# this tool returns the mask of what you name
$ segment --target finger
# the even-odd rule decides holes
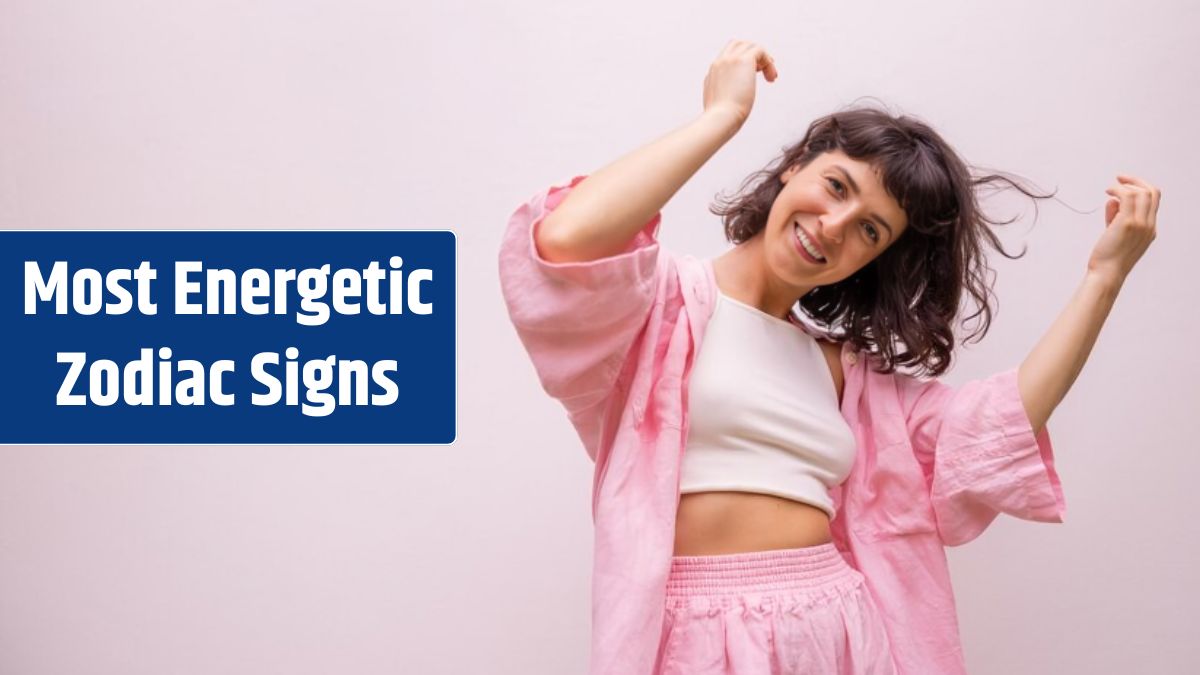
[[[1106,203],[1106,214],[1105,221],[1106,227],[1111,224],[1118,211],[1120,203],[1118,200],[1110,199]]]
[[[1144,225],[1148,227],[1150,222],[1150,210],[1152,202],[1151,193],[1147,190],[1140,190],[1133,196],[1135,219],[1133,222]]]
[[[1152,191],[1154,188],[1146,181],[1138,177],[1126,174],[1118,174],[1117,177],[1118,181],[1127,184],[1132,184]]]
[[[1127,188],[1121,191],[1120,205],[1119,210],[1119,215],[1123,217],[1123,221],[1127,223],[1131,221],[1135,216],[1136,204],[1136,200],[1135,191],[1131,188]]]
[[[767,80],[773,82],[778,76],[778,72],[773,59],[764,51],[760,57],[758,62]]]
[[[1130,198],[1134,192],[1134,189],[1125,185],[1116,185],[1108,187],[1105,191],[1105,193],[1121,201]]]
[[[773,57],[770,56],[762,46],[756,44],[751,46],[749,53],[755,60],[755,65],[756,71],[762,70],[767,81],[772,81],[777,77],[778,73],[774,65]]]
[[[1129,185],[1135,185],[1145,190],[1150,198],[1146,214],[1146,222],[1152,227],[1156,227],[1156,216],[1161,195],[1161,191],[1143,179],[1127,174],[1118,174],[1117,177],[1122,184]]]
[[[1115,185],[1106,189],[1105,192],[1117,201],[1117,212],[1127,220],[1133,215],[1135,189],[1127,185]],[[1111,222],[1111,218],[1106,219]]]
[[[768,65],[765,72],[770,75],[770,80],[773,81],[778,78],[778,72],[773,58],[768,55],[766,56]]]
[[[1151,213],[1153,196],[1156,191],[1154,187],[1144,180],[1128,174],[1117,174],[1119,183],[1133,190],[1136,207],[1135,211],[1142,220],[1136,221],[1148,224],[1152,222],[1153,214]]]

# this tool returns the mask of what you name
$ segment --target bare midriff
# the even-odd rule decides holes
[[[725,491],[681,494],[676,520],[674,556],[716,555],[815,546],[832,541],[829,514],[816,506],[777,496],[757,493]]]

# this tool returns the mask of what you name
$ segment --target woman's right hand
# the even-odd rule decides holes
[[[778,75],[773,59],[762,47],[752,42],[732,39],[725,47],[711,66],[704,82],[704,111],[727,110],[735,115],[739,125],[745,122],[754,103],[757,71],[763,71],[766,81],[774,82]]]

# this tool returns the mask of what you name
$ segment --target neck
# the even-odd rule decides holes
[[[712,261],[719,289],[727,295],[778,318],[786,319],[798,299],[809,292],[813,287],[797,287],[788,285],[773,275],[767,261],[763,244],[763,232],[727,251]]]

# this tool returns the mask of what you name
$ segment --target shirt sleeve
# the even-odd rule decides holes
[[[913,449],[925,474],[940,538],[945,546],[959,546],[977,538],[1000,513],[1031,521],[1062,523],[1067,509],[1047,426],[1035,435],[1022,402],[1017,384],[1017,367],[984,379],[972,381],[956,389],[936,379],[922,381],[905,375],[897,378]]]
[[[605,401],[652,309],[667,256],[661,256],[657,239],[661,212],[644,225],[623,251],[611,256],[583,262],[550,262],[540,255],[534,235],[545,216],[554,209],[585,176],[578,176],[565,186],[555,186],[538,194],[515,210],[508,223],[499,254],[500,287],[512,322],[534,366],[544,390],[563,404],[574,421],[583,411]]]

